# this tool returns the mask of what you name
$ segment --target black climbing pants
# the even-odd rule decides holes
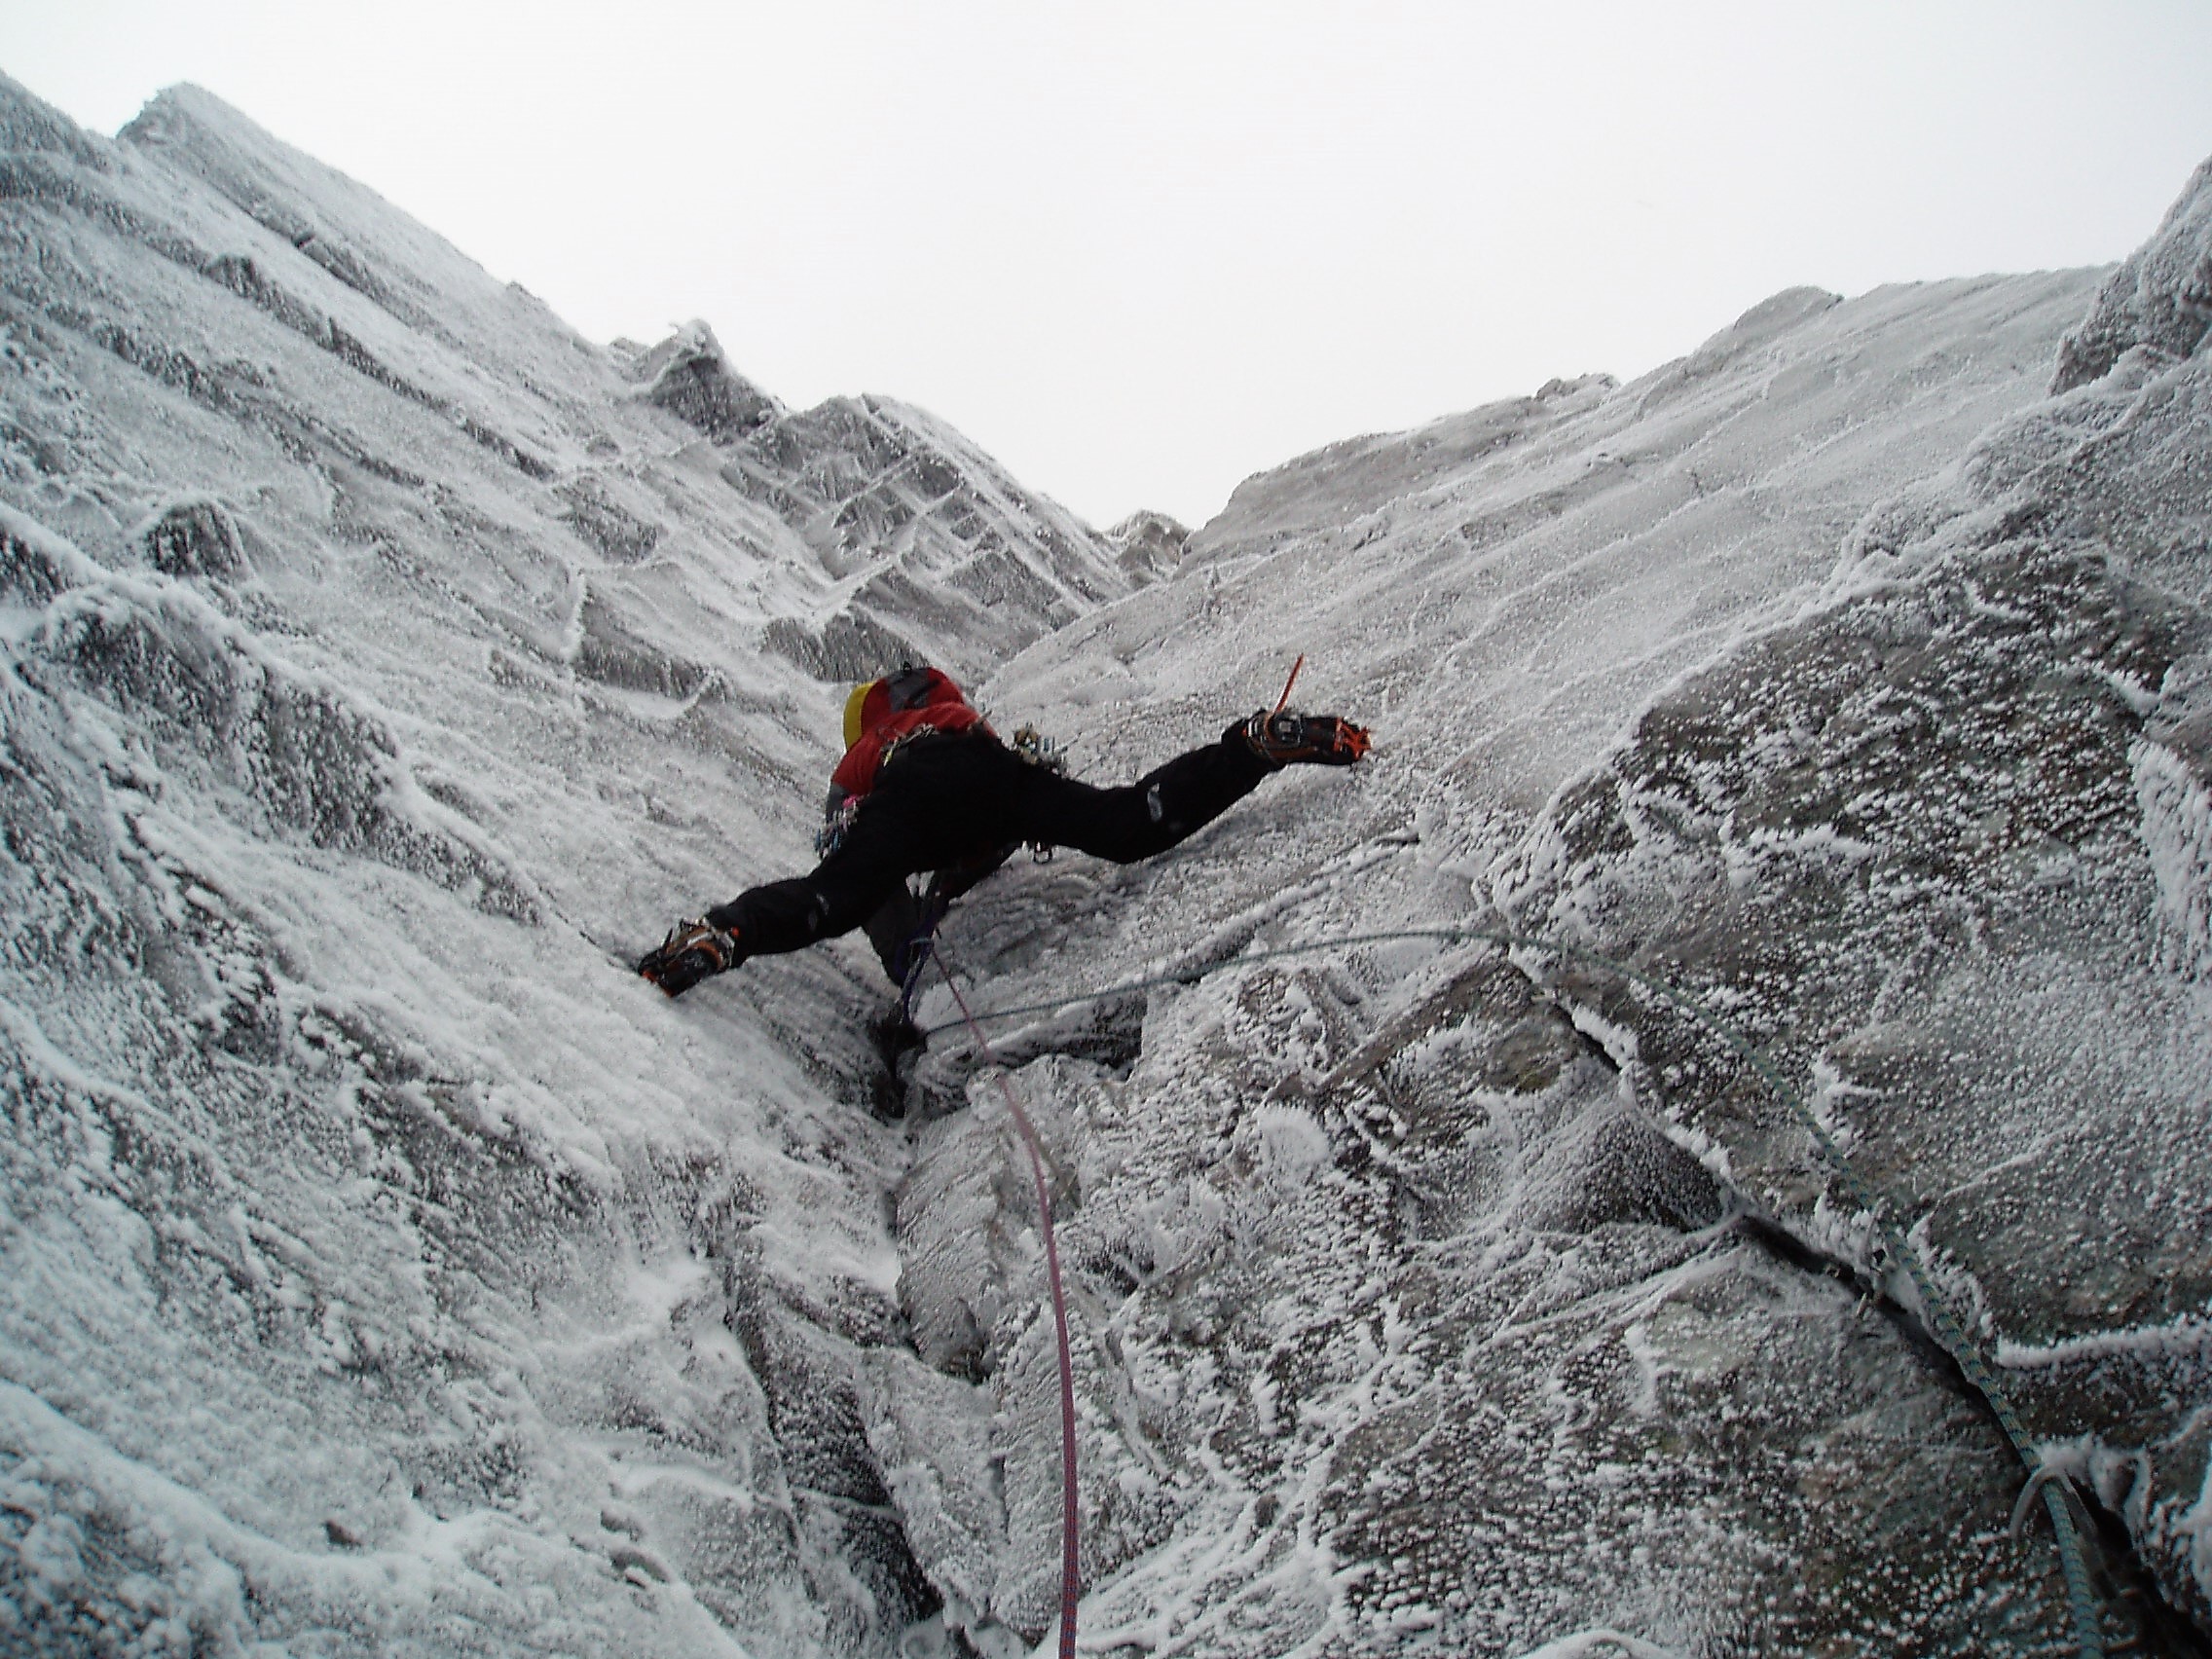
[[[1026,841],[1068,847],[1126,865],[1171,848],[1247,794],[1273,769],[1239,741],[1222,741],[1186,753],[1125,788],[1100,789],[1025,761],[988,733],[973,731],[912,739],[893,752],[837,846],[809,875],[758,886],[706,914],[716,926],[736,931],[740,952],[748,956],[793,951],[861,926],[903,890],[908,875],[1003,856],[1004,848]]]

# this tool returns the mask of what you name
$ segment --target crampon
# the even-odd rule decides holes
[[[743,959],[734,934],[717,928],[702,918],[679,922],[659,946],[645,954],[636,966],[639,974],[674,998],[703,979],[725,971]]]

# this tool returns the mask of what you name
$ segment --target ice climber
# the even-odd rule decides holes
[[[1261,711],[1229,726],[1219,741],[1179,756],[1129,786],[1103,790],[1064,775],[1026,730],[1004,744],[950,678],[933,667],[908,667],[854,689],[844,710],[847,752],[833,772],[819,864],[810,874],[755,887],[695,920],[680,922],[637,969],[671,997],[753,956],[793,951],[865,925],[894,981],[905,982],[921,945],[952,899],[997,867],[1020,843],[1069,847],[1125,865],[1172,848],[1252,791],[1265,777],[1292,763],[1352,765],[1370,749],[1367,730],[1335,717]],[[907,891],[909,875],[936,872],[926,900]]]

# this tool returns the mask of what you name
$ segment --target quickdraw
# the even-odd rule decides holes
[[[829,809],[824,822],[815,833],[813,845],[818,859],[828,859],[839,849],[857,815],[864,796],[846,796]]]
[[[1063,746],[1041,733],[1034,724],[1025,723],[1015,731],[1010,746],[1014,754],[1024,761],[1058,775],[1065,775],[1069,767]],[[1051,861],[1055,849],[1051,842],[1031,841],[1027,843],[1033,863],[1043,865]]]

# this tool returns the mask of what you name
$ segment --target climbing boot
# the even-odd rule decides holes
[[[734,932],[717,928],[704,919],[678,922],[661,944],[639,960],[637,972],[673,999],[706,977],[724,972],[744,960]]]
[[[1333,716],[1307,716],[1293,711],[1258,712],[1228,728],[1224,741],[1242,741],[1257,756],[1274,768],[1296,763],[1351,765],[1367,754],[1372,744],[1367,729]]]

